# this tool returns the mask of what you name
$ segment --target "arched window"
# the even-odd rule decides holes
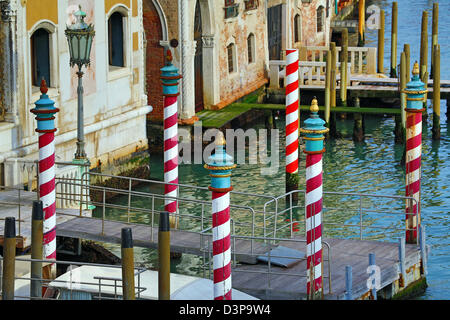
[[[51,86],[50,59],[50,36],[48,31],[43,28],[39,28],[32,34],[31,39],[31,53],[32,85],[39,87],[42,79],[46,79],[45,80],[49,88]]]
[[[301,18],[299,14],[296,14],[294,18],[294,38],[295,42],[299,42],[301,41],[302,33]]]
[[[255,37],[253,33],[250,33],[247,39],[248,55],[248,63],[250,64],[254,62],[255,62]]]
[[[323,6],[319,6],[317,10],[317,32],[322,32],[324,29],[324,8]]]
[[[124,16],[119,12],[114,12],[110,17],[108,21],[108,34],[109,44],[108,42],[109,50],[109,66],[123,67],[125,66],[124,57]]]
[[[229,73],[233,73],[233,72],[237,71],[236,64],[235,43],[231,43],[227,46],[228,64],[228,69]]]

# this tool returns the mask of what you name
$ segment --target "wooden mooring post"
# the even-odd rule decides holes
[[[358,39],[358,46],[363,47],[365,43],[365,0],[359,0],[359,12]]]
[[[347,106],[347,81],[348,73],[347,75],[348,55],[348,30],[349,29],[345,28],[342,31],[342,45],[341,54],[340,87],[340,94],[341,106]]]
[[[2,300],[14,300],[15,282],[15,263],[16,241],[16,236],[15,217],[8,217],[5,219],[4,232],[3,255],[3,259]]]
[[[439,10],[439,3],[433,3],[432,20],[432,34],[431,55],[431,63],[430,74],[430,78],[434,78],[434,53],[435,47],[438,43],[438,30]]]
[[[364,140],[363,116],[362,113],[355,112],[354,115],[353,139],[356,142],[360,142]],[[360,101],[359,97],[355,97],[354,107],[356,108],[360,108]]]
[[[403,51],[405,54],[405,67],[406,83],[410,81],[411,77],[410,78],[411,73],[410,72],[410,45],[408,44],[404,44],[404,48]]]
[[[378,37],[377,58],[377,72],[380,73],[384,73],[384,58],[385,28],[385,11],[381,9],[380,14],[380,27],[378,30]]]
[[[135,287],[134,264],[134,252],[133,243],[132,232],[131,228],[121,228],[121,248],[122,270],[122,284],[123,300],[135,300]]]
[[[394,131],[395,137],[395,143],[401,144],[405,144],[406,126],[406,110],[405,112],[406,104],[406,94],[402,91],[405,89],[407,81],[406,80],[406,57],[405,52],[402,51],[400,61],[400,106],[401,112],[399,115],[395,115],[395,127]]]
[[[434,48],[433,55],[434,53],[434,57],[433,86],[433,117],[432,138],[435,140],[439,140],[441,136],[440,129],[440,70],[440,46],[438,43]]]
[[[330,101],[331,87],[331,52],[329,49],[326,54],[327,54],[326,66],[325,87],[324,98],[325,96],[325,118],[326,124],[329,129],[330,126],[330,117],[331,111],[330,109],[331,105]]]
[[[32,216],[32,230],[31,257],[32,259],[41,260],[43,257],[43,222],[44,216],[43,209],[43,205],[42,201],[33,201]],[[42,297],[42,281],[39,279],[42,279],[42,262],[32,261],[31,264],[31,278],[32,278],[30,286],[30,299],[38,299]]]
[[[392,78],[396,78],[397,76],[397,41],[398,19],[398,6],[397,2],[393,2],[392,5],[392,14],[391,35],[391,55],[390,76]]]
[[[422,15],[421,32],[421,36],[420,57],[420,78],[423,81],[425,73],[427,72],[428,52],[428,16],[427,11],[423,11]]]
[[[158,239],[158,255],[159,259],[158,274],[158,300],[170,300],[170,230],[169,213],[165,211],[160,214],[159,226]]]
[[[337,70],[337,51],[335,42],[331,42],[330,44],[331,60],[331,72],[330,77],[331,75],[330,86],[330,109],[335,108],[336,106],[336,90],[337,84],[336,86]],[[330,137],[337,137],[336,120],[336,113],[332,112],[330,115],[330,122],[329,127],[330,131],[326,134]]]

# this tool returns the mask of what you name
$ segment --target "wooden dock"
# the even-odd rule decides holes
[[[353,294],[355,299],[368,299],[371,291],[367,288],[369,253],[376,253],[376,264],[381,270],[381,289],[377,291],[380,297],[391,298],[400,288],[400,272],[398,252],[398,244],[378,241],[338,239],[324,239],[331,247],[331,294],[329,290],[329,279],[324,277],[324,299],[344,299],[345,289],[345,265],[351,265],[353,269]],[[288,268],[271,265],[269,275],[267,263],[258,261],[257,257],[269,251],[272,247],[261,241],[253,241],[253,252],[250,251],[250,239],[232,239],[232,259],[236,259],[238,263],[232,270],[233,287],[237,289],[262,299],[306,299],[306,259],[302,258],[298,263]],[[72,237],[119,244],[121,240],[121,228],[126,227],[132,228],[134,246],[157,249],[158,228],[122,222],[104,221],[98,219],[78,217],[57,225],[57,236]],[[208,247],[201,248],[201,233],[176,230],[171,230],[171,252],[203,255]],[[405,265],[407,272],[406,283],[412,283],[420,278],[421,255],[417,245],[406,244]],[[286,240],[278,245],[305,252],[306,248],[303,242]],[[324,248],[323,276],[328,277],[328,251]],[[203,234],[204,239],[211,239],[211,235]],[[304,240],[304,237],[295,237],[294,240]]]

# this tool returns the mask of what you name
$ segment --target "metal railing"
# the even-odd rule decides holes
[[[93,280],[99,280],[97,281],[87,282],[79,281],[72,276],[72,273],[76,272],[76,268],[72,268],[72,266],[83,266],[104,267],[122,269],[121,265],[100,264],[83,262],[66,261],[43,259],[36,259],[16,257],[15,261],[46,263],[61,265],[68,265],[69,280],[53,280],[45,278],[36,278],[24,276],[15,277],[14,280],[23,280],[30,281],[30,288],[32,280],[33,281],[41,283],[42,287],[47,289],[58,288],[57,286],[53,287],[52,288],[51,283],[62,283],[68,285],[69,296],[72,300],[74,291],[83,291],[76,288],[81,285],[88,285],[94,287],[98,287],[98,295],[91,295],[92,298],[100,300],[121,300],[120,296],[117,289],[122,287],[122,279],[114,277],[93,276]],[[135,286],[135,294],[137,299],[141,298],[141,293],[148,289],[141,286],[141,274],[148,270],[145,268],[135,266],[135,278],[137,275],[137,286]],[[31,291],[29,296],[15,294],[13,298],[37,300],[59,300],[59,294],[55,297],[43,296],[31,296]],[[103,292],[107,287],[114,287],[114,293],[112,298],[109,294]],[[108,281],[113,282],[113,284],[103,282]],[[4,260],[0,255],[0,261]]]

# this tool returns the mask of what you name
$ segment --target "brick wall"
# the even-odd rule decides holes
[[[160,80],[160,68],[162,68],[164,64],[164,52],[163,48],[159,43],[162,38],[162,29],[160,19],[156,10],[151,0],[145,0],[143,4],[143,22],[145,34],[147,42],[146,57],[146,88],[148,99],[148,104],[153,107],[153,111],[148,115],[148,119],[159,121],[163,119],[163,105],[162,86]]]

